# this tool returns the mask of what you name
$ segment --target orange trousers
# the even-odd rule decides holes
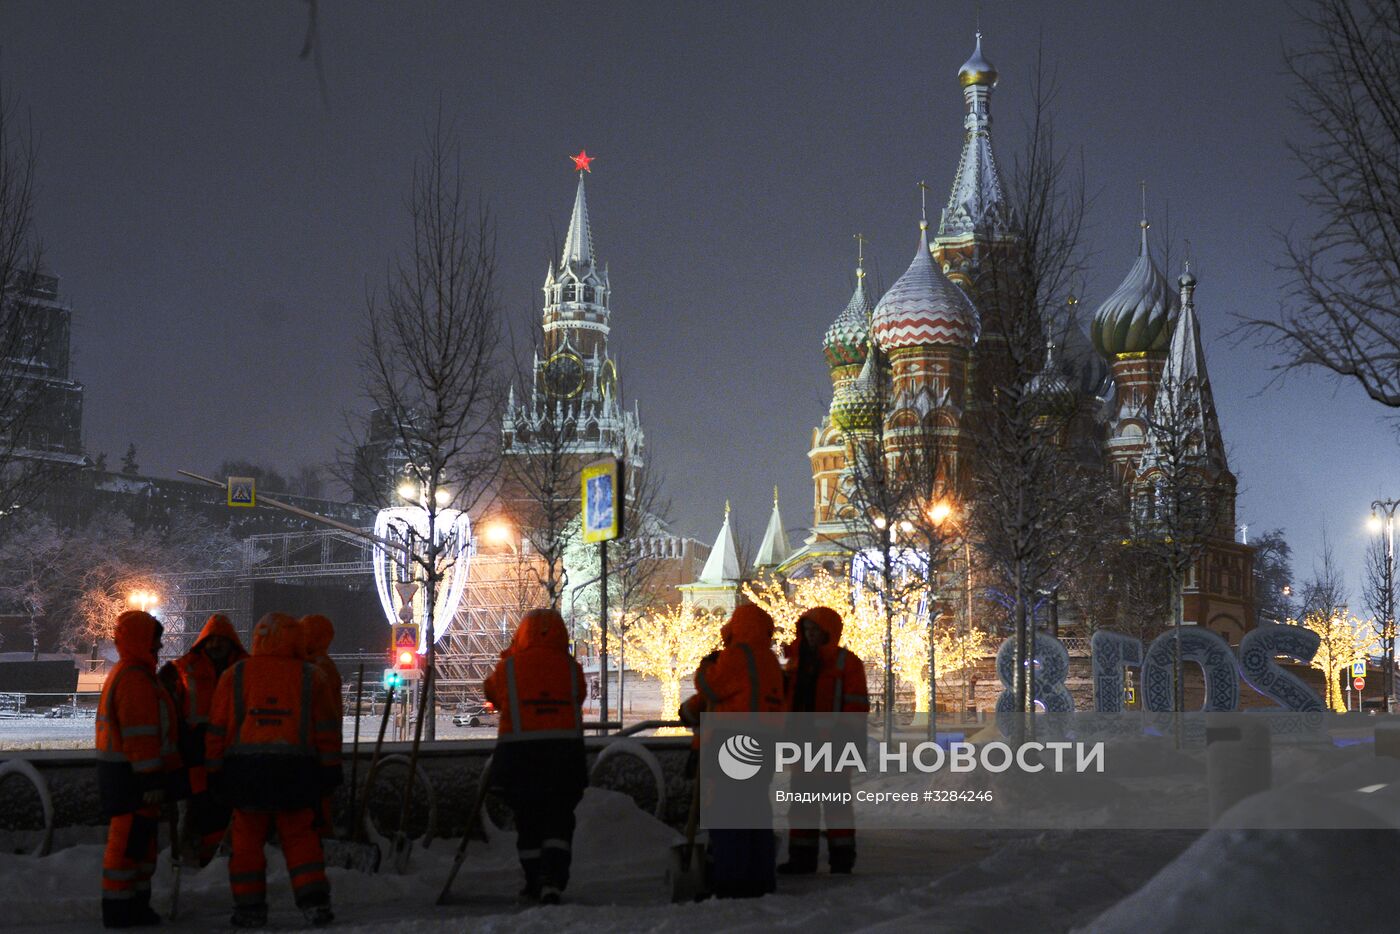
[[[275,826],[287,866],[297,906],[303,908],[329,904],[330,889],[326,874],[322,844],[316,829],[317,815],[315,808],[273,812],[234,810],[232,822],[232,850],[229,865],[230,885],[236,907],[266,906],[266,859],[264,848],[271,829]]]
[[[151,878],[155,869],[160,821],[160,806],[144,806],[134,812],[111,817],[104,855],[101,886],[103,900],[149,899]]]

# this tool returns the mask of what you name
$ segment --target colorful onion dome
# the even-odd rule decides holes
[[[982,36],[979,30],[976,36],[976,45],[973,54],[963,65],[959,71],[959,82],[964,87],[974,85],[995,86],[999,75],[996,70],[983,56],[981,45]]]
[[[1141,242],[1139,256],[1123,281],[1095,313],[1091,328],[1091,338],[1096,349],[1106,357],[1132,353],[1166,351],[1170,337],[1170,325],[1179,306],[1177,293],[1152,262],[1147,237],[1146,221],[1141,224]]]
[[[880,413],[879,394],[875,382],[873,367],[874,357],[867,355],[861,371],[857,378],[837,387],[830,410],[830,415],[834,424],[843,431],[867,431],[873,428]]]
[[[1074,390],[1066,377],[1066,368],[1054,341],[1048,342],[1043,366],[1032,378],[1027,385],[1028,395],[1047,404],[1057,404],[1061,402],[1073,403]]]
[[[933,345],[950,345],[971,348],[978,338],[979,324],[976,310],[965,294],[934,265],[928,247],[926,224],[922,224],[918,251],[910,266],[880,300],[873,313],[871,330],[875,341],[887,352],[906,347]]]
[[[858,269],[855,290],[848,304],[826,331],[824,339],[824,353],[828,366],[832,368],[861,364],[866,356],[869,338],[872,307],[865,290],[863,269]]]

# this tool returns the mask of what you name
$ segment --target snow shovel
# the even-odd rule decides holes
[[[452,886],[463,864],[472,832],[477,823],[489,789],[491,772],[494,757],[490,756],[484,764],[478,789],[467,816],[463,838],[458,848],[450,871],[436,902],[440,906],[450,903]]]
[[[178,805],[173,805],[168,808],[167,818],[171,837],[171,861],[173,874],[169,920],[173,922],[177,919],[182,869],[181,861],[179,821],[178,816]]]
[[[377,873],[382,856],[379,847],[363,840],[363,829],[369,789],[367,788],[364,797],[351,806],[352,821],[348,837],[346,841],[325,840],[325,860],[327,864],[368,874]],[[388,722],[393,712],[394,689],[391,685],[386,693],[384,714],[381,720],[372,758],[370,774],[374,773],[380,757]],[[355,745],[355,757],[352,761],[352,797],[355,791],[354,782],[357,777],[358,745],[358,725],[359,711],[357,706],[357,723]]]
[[[705,851],[704,845],[696,843],[700,806],[700,780],[697,774],[694,782],[686,828],[686,841],[670,848],[666,879],[673,903],[684,903],[702,900],[708,893]]]
[[[416,780],[420,745],[425,719],[436,714],[430,703],[432,698],[431,687],[435,669],[430,665],[423,673],[411,750],[398,822],[391,848],[395,869],[401,874],[407,872],[412,844],[406,833],[406,828]]]

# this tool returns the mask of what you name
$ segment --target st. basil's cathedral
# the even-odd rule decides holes
[[[894,454],[900,423],[936,424],[955,460],[975,444],[979,429],[979,371],[995,351],[983,340],[977,283],[980,263],[992,252],[1014,243],[1013,227],[992,144],[990,102],[999,75],[983,53],[980,33],[973,53],[958,73],[965,105],[964,141],[949,197],[931,241],[928,220],[920,221],[916,251],[908,268],[877,301],[869,292],[863,263],[857,267],[855,291],[826,331],[821,345],[832,383],[831,408],[811,433],[812,529],[801,548],[787,549],[775,507],[758,561],[772,560],[768,570],[793,577],[819,564],[840,572],[850,560],[849,491],[853,437],[870,433],[874,420],[883,418],[886,455]],[[1157,445],[1152,432],[1159,393],[1191,394],[1173,410],[1191,413],[1190,436],[1223,499],[1205,549],[1184,579],[1184,621],[1210,628],[1234,644],[1255,622],[1252,582],[1253,548],[1235,539],[1235,479],[1230,472],[1209,381],[1194,298],[1197,278],[1186,268],[1173,285],[1152,260],[1145,214],[1137,235],[1137,256],[1121,283],[1099,306],[1087,328],[1071,319],[1062,338],[1048,349],[1039,381],[1049,380],[1075,402],[1069,430],[1091,438],[1125,497],[1136,500],[1151,488]],[[886,365],[884,399],[876,390],[874,343]]]

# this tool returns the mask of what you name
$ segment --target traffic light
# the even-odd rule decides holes
[[[403,685],[404,680],[400,672],[392,668],[386,668],[383,674],[383,687],[387,690],[399,690]]]
[[[393,666],[396,671],[403,672],[416,670],[418,666],[418,655],[413,649],[401,648],[396,651]]]

